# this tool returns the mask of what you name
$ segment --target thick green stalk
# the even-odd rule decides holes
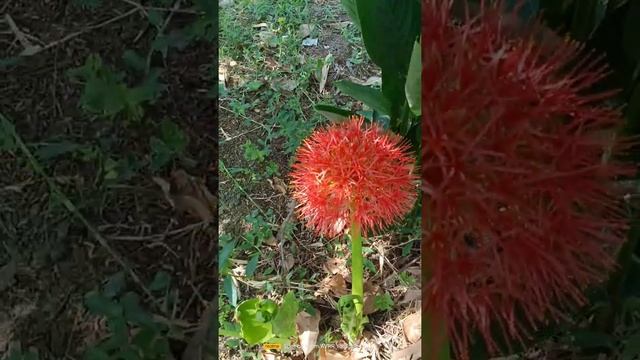
[[[363,281],[363,266],[362,243],[360,224],[352,220],[350,231],[352,252],[351,250],[352,279],[352,295],[361,297],[359,298],[364,300]],[[363,307],[361,303],[359,307]]]
[[[447,329],[445,320],[441,314],[434,313],[428,309],[423,315],[424,325],[424,333],[422,341],[422,349],[424,358],[428,360],[451,360],[449,339],[447,337]],[[424,245],[428,244],[427,239],[423,237],[422,258],[424,262],[422,267],[423,277],[423,287],[427,284],[431,276],[430,260],[431,256],[429,247]],[[429,209],[429,204],[425,195],[422,200],[422,217],[424,234],[431,227]]]

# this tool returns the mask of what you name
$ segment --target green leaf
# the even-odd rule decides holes
[[[632,58],[637,61],[640,61],[640,47],[638,44],[640,37],[640,1],[633,1],[629,5],[624,26],[624,30],[622,42],[625,52]]]
[[[335,82],[335,85],[341,92],[354,98],[362,102],[367,106],[372,109],[386,115],[391,115],[391,105],[388,99],[383,95],[382,91],[366,86],[357,84],[346,80]]]
[[[150,166],[152,171],[158,171],[171,161],[174,157],[174,152],[161,140],[155,137],[150,137],[151,157],[151,161]]]
[[[224,243],[223,249],[219,252],[218,257],[218,261],[219,271],[221,274],[227,264],[228,260],[235,249],[236,243],[236,241],[231,241]]]
[[[161,71],[157,69],[151,69],[149,74],[140,85],[129,90],[127,96],[127,102],[131,108],[132,107],[145,102],[154,103],[157,98],[167,89],[166,85],[161,83],[160,80]]]
[[[44,161],[46,160],[50,160],[59,156],[78,150],[82,146],[74,143],[66,142],[61,142],[59,143],[52,143],[46,144],[38,148],[34,153],[37,158]]]
[[[137,294],[133,292],[127,292],[121,299],[120,301],[123,307],[126,320],[134,324],[139,325],[155,328],[156,325],[151,316],[140,306],[139,302],[139,298]]]
[[[326,104],[315,104],[314,109],[331,121],[340,121],[345,119],[355,114],[353,112],[339,108],[335,106]]]
[[[166,271],[160,270],[155,275],[150,285],[149,286],[149,290],[152,291],[166,291],[169,287],[171,280],[171,276]]]
[[[233,281],[231,275],[226,275],[223,281],[223,286],[225,295],[226,295],[229,300],[230,304],[235,307],[237,305],[238,295],[236,286]]]
[[[235,313],[235,317],[240,324],[242,337],[250,345],[258,344],[270,339],[274,336],[272,330],[272,325],[271,321],[277,310],[277,306],[273,301],[269,300],[249,299],[238,305]]]
[[[181,154],[185,151],[188,141],[186,134],[173,122],[167,119],[163,119],[160,126],[161,132],[161,137],[163,142],[176,154]]]
[[[122,316],[122,312],[123,310],[121,305],[113,301],[102,294],[96,291],[92,291],[85,295],[85,303],[90,312],[96,315],[102,315],[113,318],[120,317]]]
[[[374,305],[377,310],[384,311],[388,311],[393,309],[394,302],[392,298],[389,293],[385,293],[382,295],[376,295],[374,299]]]
[[[571,343],[575,346],[585,349],[606,348],[612,348],[615,342],[615,338],[607,333],[585,330],[578,330],[571,333]]]
[[[597,29],[604,18],[606,14],[607,4],[607,0],[580,0],[575,3],[573,18],[571,24],[571,30],[573,35],[577,40],[584,41],[590,38]]]
[[[417,41],[414,45],[409,66],[409,68],[405,85],[405,92],[408,104],[414,115],[419,116],[421,115],[421,105],[422,101],[421,94],[421,76],[422,72],[421,57],[421,41]]]
[[[622,355],[622,360],[632,360],[639,356],[640,356],[640,332],[629,337],[626,342]]]
[[[341,0],[341,3],[348,15],[354,23],[355,24],[360,28],[360,22],[357,10],[357,7],[356,0]]]
[[[0,122],[0,152],[4,151],[8,151],[12,152],[17,149],[17,145],[15,139],[15,126],[3,117]]]
[[[254,274],[260,257],[260,253],[259,252],[254,254],[248,262],[245,269],[245,275],[248,277],[252,277]]]
[[[0,58],[0,70],[6,70],[6,69],[17,65],[22,61],[23,57],[19,56],[11,56],[13,57]]]
[[[149,23],[153,25],[156,29],[160,29],[162,27],[164,19],[161,12],[159,10],[153,9],[149,9],[151,10],[147,10],[147,17],[149,21]]]
[[[123,60],[126,65],[132,69],[143,73],[146,69],[146,60],[136,52],[133,50],[127,49],[123,54]]]
[[[414,44],[420,34],[420,22],[421,6],[419,0],[355,0],[365,47],[372,61],[382,69],[382,91],[390,103],[391,112],[386,112],[394,120],[399,117],[402,106],[406,103],[404,92],[404,86]]]
[[[84,356],[84,360],[111,360],[111,357],[104,351],[96,347],[91,347],[85,352]]]
[[[108,278],[105,284],[103,289],[103,293],[106,297],[111,299],[119,295],[125,287],[126,283],[125,272],[121,271],[113,275]]]
[[[295,322],[298,311],[298,302],[293,292],[288,292],[285,296],[281,305],[273,321],[273,332],[277,337],[289,338],[295,336],[296,332]]]

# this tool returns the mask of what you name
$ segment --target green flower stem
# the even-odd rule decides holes
[[[445,321],[441,314],[434,313],[433,311],[426,311],[423,318],[426,323],[424,327],[425,333],[422,339],[422,350],[426,360],[451,360],[449,339],[447,337],[447,329]],[[423,229],[428,229],[431,227],[429,209],[429,204],[425,195],[422,200],[422,218],[425,223]],[[430,261],[430,256],[428,248],[423,248],[423,255],[426,250],[426,254],[422,256],[426,264],[423,268],[424,285],[427,283],[432,275],[429,267]],[[426,238],[422,241],[426,244]]]
[[[352,220],[350,231],[351,239],[351,247],[352,283],[352,295],[359,296],[362,300],[364,299],[363,282],[363,266],[362,243],[360,224]],[[359,312],[362,313],[362,303],[356,304],[356,310],[358,311],[358,304],[360,306]]]

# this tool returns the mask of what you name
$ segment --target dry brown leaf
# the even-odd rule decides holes
[[[295,264],[295,257],[291,254],[287,254],[284,259],[283,267],[286,274]]]
[[[321,71],[319,82],[319,93],[323,94],[325,89],[329,71],[332,64],[332,56],[333,55],[329,54],[325,57]]]
[[[330,275],[324,278],[319,285],[319,289],[315,292],[315,296],[326,295],[330,293],[335,297],[339,297],[347,294],[350,292],[347,288],[346,280],[344,278],[341,274],[336,274],[334,275]]]
[[[399,303],[400,304],[410,303],[411,302],[416,300],[420,300],[422,296],[421,290],[419,289],[413,288],[409,288],[406,292],[403,298]]]
[[[406,338],[409,343],[415,343],[421,339],[421,311],[416,311],[418,312],[412,314],[408,316],[402,320],[402,327]]]
[[[190,176],[183,170],[176,170],[171,173],[171,178],[169,182],[159,177],[154,177],[153,180],[162,190],[168,202],[179,212],[185,212],[207,223],[213,222],[216,205],[216,199],[213,195],[207,188],[203,180]]]
[[[301,24],[299,27],[298,34],[300,38],[305,38],[311,35],[311,33],[315,27],[315,25],[311,24]]]
[[[268,180],[268,181],[273,189],[284,195],[286,195],[287,191],[287,186],[285,182],[281,179],[277,177],[274,177],[273,180],[269,179]]]
[[[323,266],[324,270],[328,273],[333,275],[339,273],[344,275],[344,271],[348,272],[348,270],[346,266],[346,259],[342,258],[331,258],[327,260]]]
[[[320,312],[315,308],[315,315],[311,315],[304,311],[298,313],[296,319],[296,326],[301,348],[306,357],[313,351],[316,346],[319,332]]]
[[[391,357],[392,360],[416,360],[421,358],[421,353],[422,343],[418,342],[408,346],[407,348],[394,352]]]
[[[352,358],[352,354],[348,351],[339,351],[323,347],[324,348],[320,348],[319,353],[319,360],[351,360]]]
[[[375,297],[379,294],[380,290],[379,286],[369,282],[364,283],[364,300],[363,311],[364,315],[368,315],[376,312],[377,310],[375,306]]]

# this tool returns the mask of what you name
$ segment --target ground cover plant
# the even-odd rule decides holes
[[[254,358],[277,355],[267,353],[266,348],[277,347],[284,358],[303,358],[307,355],[323,357],[357,355],[387,358],[400,351],[419,352],[419,265],[418,241],[420,232],[419,209],[415,208],[395,225],[366,239],[362,246],[362,314],[369,319],[361,334],[349,335],[344,308],[339,305],[341,296],[348,294],[350,285],[358,288],[360,276],[351,274],[351,267],[359,268],[356,243],[351,250],[351,240],[339,233],[320,236],[306,227],[307,220],[296,209],[292,169],[305,140],[314,132],[344,121],[351,115],[361,115],[366,123],[374,122],[385,132],[396,132],[413,152],[417,146],[419,115],[415,100],[420,87],[406,81],[410,69],[419,74],[414,54],[419,33],[418,20],[407,28],[407,40],[400,43],[401,64],[386,64],[378,49],[371,48],[371,39],[380,34],[363,32],[361,27],[373,28],[371,9],[365,6],[361,15],[365,25],[355,13],[356,2],[290,0],[286,1],[228,1],[221,5],[220,91],[221,95],[220,160],[221,177],[219,266],[220,292],[219,313],[221,358]],[[417,0],[408,7],[402,7],[390,25],[404,21],[407,13],[419,17]],[[353,328],[359,333],[363,319],[351,316]]]
[[[216,97],[217,9],[209,1],[98,1],[74,0],[61,2],[37,1],[3,1],[0,9],[0,359],[194,359],[215,358],[212,350],[215,339],[206,340],[215,317],[211,305],[216,298],[215,278],[210,273],[215,266],[216,172]]]

